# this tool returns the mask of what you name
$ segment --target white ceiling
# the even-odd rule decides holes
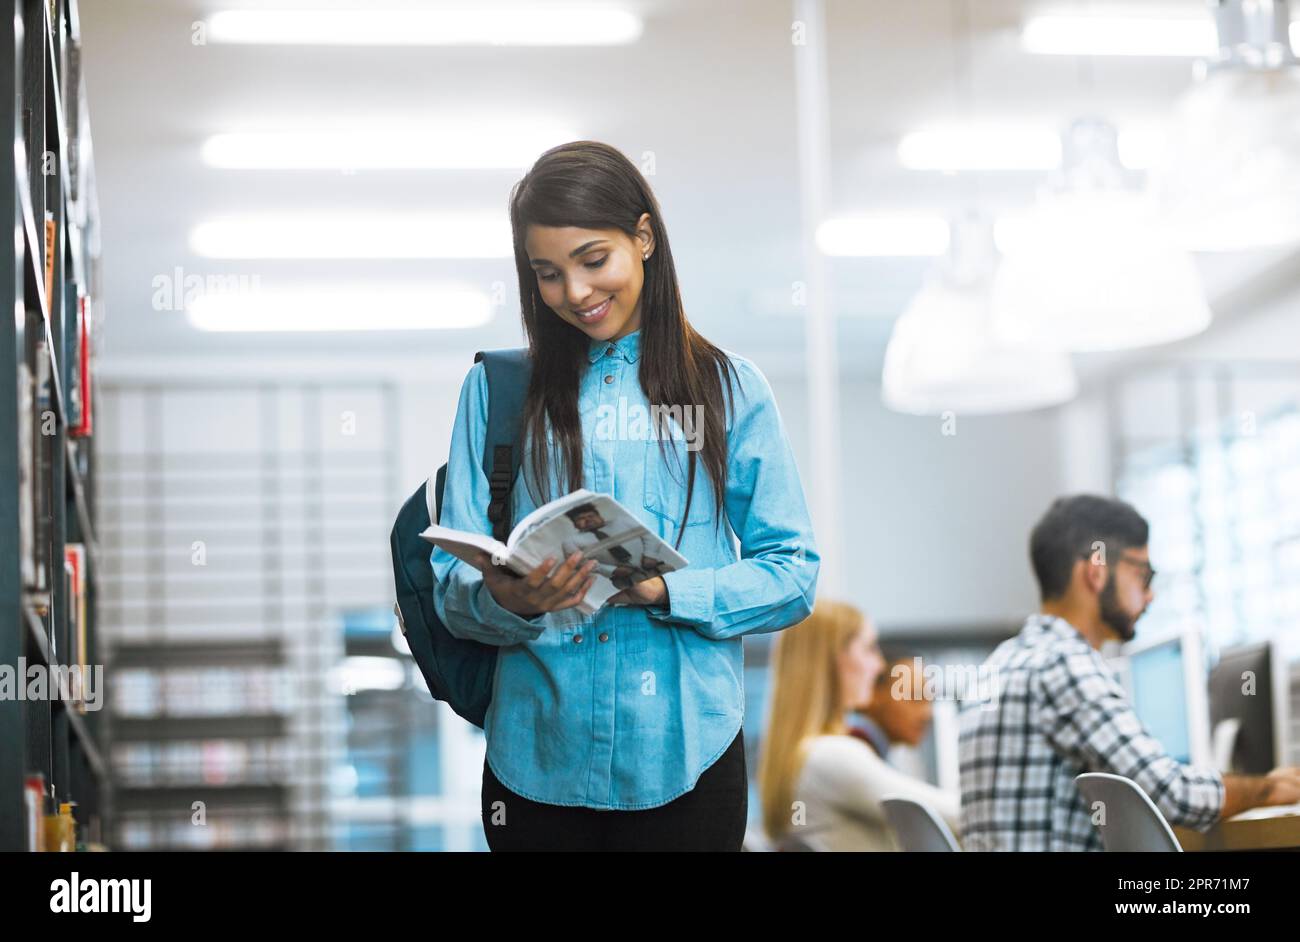
[[[803,346],[799,320],[784,300],[800,274],[791,5],[787,0],[648,0],[619,4],[643,13],[646,31],[636,45],[604,48],[327,48],[191,44],[192,25],[217,9],[268,4],[187,0],[79,0],[103,226],[108,316],[103,346],[107,358],[186,355],[440,353],[454,355],[521,342],[511,261],[224,261],[198,258],[186,248],[190,226],[217,214],[282,210],[499,210],[503,218],[514,173],[426,171],[326,172],[217,170],[199,162],[199,145],[208,134],[236,130],[308,128],[356,119],[422,125],[453,113],[552,117],[581,136],[612,142],[635,160],[654,152],[654,186],[671,235],[689,317],[711,340],[759,358],[795,353]],[[1089,7],[1087,3],[970,0],[968,38],[958,34],[951,0],[827,0],[833,211],[954,210],[973,203],[991,211],[1028,205],[1040,180],[1033,174],[940,175],[899,170],[894,151],[901,133],[928,122],[967,117],[1059,123],[1085,112],[1122,122],[1162,120],[1190,78],[1190,62],[1179,59],[1083,59],[1029,55],[1018,48],[1018,26],[1031,10]],[[189,328],[182,313],[152,309],[153,279],[179,267],[187,274],[256,275],[265,289],[290,282],[466,280],[507,283],[509,302],[488,327],[451,332],[213,335]],[[840,316],[841,362],[845,371],[876,373],[890,324],[906,304],[927,267],[923,261],[831,259],[834,310]],[[1277,262],[1275,255],[1203,258],[1203,271],[1214,299]],[[1197,11],[1201,0],[1143,0],[1142,7]],[[348,6],[318,1],[276,7]],[[388,8],[430,4],[384,2]]]

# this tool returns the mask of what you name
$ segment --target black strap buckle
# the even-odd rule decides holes
[[[494,447],[493,460],[493,469],[489,476],[489,485],[491,497],[487,511],[488,520],[493,524],[493,537],[503,543],[508,537],[510,524],[509,505],[508,499],[512,488],[512,445],[499,445]]]

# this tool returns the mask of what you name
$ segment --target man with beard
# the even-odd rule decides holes
[[[1089,808],[1073,782],[1081,772],[1107,772],[1127,777],[1143,789],[1170,823],[1205,831],[1217,821],[1256,806],[1300,802],[1300,770],[1283,768],[1264,776],[1222,775],[1212,768],[1196,768],[1179,763],[1145,730],[1099,650],[1106,640],[1131,641],[1137,621],[1153,600],[1151,585],[1155,573],[1148,558],[1148,523],[1129,504],[1104,497],[1083,495],[1057,499],[1031,532],[1030,557],[1042,598],[1040,612],[1029,617],[1019,634],[999,645],[980,670],[990,688],[964,702],[959,743],[962,841],[965,850],[1099,850],[1103,848]]]

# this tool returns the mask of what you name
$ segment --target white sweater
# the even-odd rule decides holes
[[[958,835],[959,796],[902,773],[879,757],[867,743],[851,735],[822,735],[808,741],[806,759],[798,780],[794,800],[803,803],[806,824],[792,828],[791,836],[804,836],[821,849],[836,851],[889,851],[898,849],[879,803],[884,796],[897,795],[929,804]]]

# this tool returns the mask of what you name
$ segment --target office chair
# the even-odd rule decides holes
[[[827,852],[828,848],[815,833],[802,832],[790,832],[782,836],[780,840],[776,842],[773,848],[776,852]]]
[[[1143,790],[1128,778],[1108,773],[1087,773],[1076,776],[1075,783],[1090,806],[1100,802],[1104,812],[1104,823],[1097,825],[1106,852],[1182,852],[1182,848],[1172,830],[1159,810]]]
[[[960,852],[961,848],[946,822],[930,807],[920,802],[899,796],[884,797],[881,802],[886,819],[893,830],[901,850],[912,852]]]

